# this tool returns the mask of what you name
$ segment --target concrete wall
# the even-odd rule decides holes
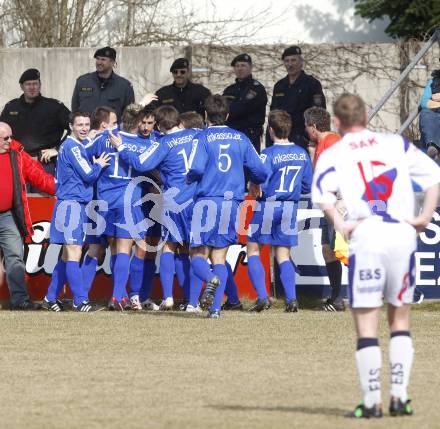
[[[196,45],[192,47],[151,47],[117,48],[118,67],[115,71],[133,82],[136,98],[140,99],[146,92],[154,92],[163,85],[171,82],[169,67],[174,58],[187,55],[192,57],[194,71],[192,80],[205,84],[213,92],[221,93],[225,87],[235,80],[229,63],[235,55],[242,52],[247,52],[252,56],[254,64],[254,76],[263,83],[271,96],[274,83],[286,74],[280,58],[284,45],[217,46]],[[322,44],[302,46],[306,72],[312,74],[322,82],[330,111],[334,98],[345,91],[354,91],[361,95],[372,108],[400,73],[400,57],[398,44],[382,43],[384,44]],[[80,75],[94,70],[93,48],[56,48],[50,49],[33,48],[29,49],[0,49],[0,106],[21,94],[18,82],[19,77],[24,70],[31,67],[37,67],[41,72],[44,95],[59,99],[70,108],[71,96],[76,78]],[[437,67],[438,47],[425,56],[420,68],[412,72],[403,95],[407,104],[411,108],[417,105],[424,86],[432,69]],[[400,125],[401,94],[397,91],[372,124],[372,128],[395,131]],[[419,45],[414,45],[411,51],[416,51]]]

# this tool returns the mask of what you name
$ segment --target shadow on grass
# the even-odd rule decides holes
[[[222,411],[251,411],[274,412],[284,412],[299,413],[311,415],[317,415],[332,416],[345,417],[348,410],[339,408],[318,406],[317,407],[303,406],[256,406],[234,405],[208,405],[207,407]]]

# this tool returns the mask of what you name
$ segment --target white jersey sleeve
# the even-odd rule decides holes
[[[436,163],[420,150],[410,143],[405,141],[406,159],[411,179],[423,190],[425,190],[436,184],[440,183],[440,168]]]
[[[336,196],[339,190],[339,182],[337,170],[332,163],[332,158],[326,155],[328,153],[323,153],[321,157],[319,157],[315,170],[313,178],[312,191],[312,201],[316,204],[335,204],[337,199]]]

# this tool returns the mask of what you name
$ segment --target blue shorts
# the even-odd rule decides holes
[[[184,209],[179,213],[169,212],[163,215],[162,222],[162,240],[177,243],[189,243],[190,241],[191,221],[193,209],[193,204],[190,204]]]
[[[297,235],[298,233],[296,220],[298,203],[293,201],[258,201],[260,210],[255,211],[251,220],[248,233],[248,241],[263,244],[267,244],[275,246],[284,246],[289,247],[296,246],[298,242]]]
[[[191,222],[191,234],[190,247],[207,246],[217,248],[222,248],[227,247],[237,242],[237,226],[239,223],[237,218],[240,202],[236,200],[226,200],[222,197],[206,197],[197,199],[194,205]]]
[[[127,219],[125,211],[126,209],[122,208],[117,208],[109,209],[107,213],[104,216],[106,223],[104,235],[119,238],[144,239],[146,230],[147,228],[144,215],[140,206],[136,206],[127,209],[130,210],[131,215],[131,219]]]
[[[105,246],[108,244],[107,239],[105,235],[105,229],[106,225],[105,218],[106,211],[96,210],[95,209],[94,213],[88,213],[89,223],[86,227],[85,230],[86,235],[85,239],[85,243],[90,244],[99,244]]]
[[[50,234],[50,243],[65,244],[84,245],[85,237],[84,225],[90,221],[86,213],[86,203],[81,203],[71,200],[58,200],[54,208],[51,221]]]

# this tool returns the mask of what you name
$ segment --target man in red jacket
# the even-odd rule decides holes
[[[54,177],[46,173],[39,162],[32,159],[24,150],[20,143],[12,139],[12,130],[8,124],[0,121],[0,170],[2,177],[0,181],[0,246],[4,255],[4,261],[11,302],[11,310],[37,310],[41,306],[30,301],[25,282],[25,266],[23,258],[23,239],[33,234],[32,224],[27,200],[25,184],[28,183],[46,193],[53,195],[55,191]]]

